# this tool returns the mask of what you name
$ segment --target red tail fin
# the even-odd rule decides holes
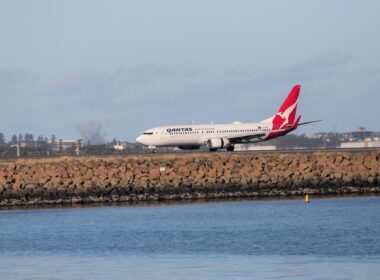
[[[273,124],[273,129],[280,129],[284,127],[289,124],[294,124],[295,119],[298,101],[298,99],[300,91],[300,85],[295,85],[290,92],[288,96],[274,117],[272,122]]]

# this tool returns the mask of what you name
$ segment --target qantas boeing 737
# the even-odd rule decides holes
[[[228,151],[234,151],[234,144],[240,144],[255,143],[269,140],[281,136],[283,136],[296,129],[299,126],[319,121],[313,121],[300,123],[301,115],[296,118],[296,112],[301,85],[295,85],[278,111],[274,116],[256,123],[243,123],[221,124],[191,125],[178,125],[153,128],[146,131],[136,139],[137,142],[154,149],[157,147],[177,147],[183,150],[191,150],[198,149],[203,146],[207,147],[211,151],[216,151],[219,149],[225,149]]]

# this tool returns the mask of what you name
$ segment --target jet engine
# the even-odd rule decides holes
[[[220,138],[212,138],[208,140],[207,140],[206,144],[208,148],[213,149],[225,148],[229,146],[230,144],[229,140]]]

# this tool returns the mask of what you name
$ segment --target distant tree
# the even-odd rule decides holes
[[[113,138],[112,143],[112,145],[116,145],[117,143],[117,142],[116,138]]]
[[[16,135],[14,134],[13,133],[11,140],[11,144],[14,145],[18,143],[18,140]]]
[[[340,146],[339,135],[339,134],[334,132],[330,132],[327,134],[326,143],[326,147],[331,148],[339,147]]]
[[[18,143],[21,144],[22,143],[24,139],[22,134],[20,133],[18,137]]]
[[[3,133],[0,133],[0,145],[4,145],[5,143],[5,137]]]
[[[59,142],[59,152],[61,153],[63,150],[63,146],[62,139],[60,139]]]
[[[43,135],[41,135],[37,137],[37,144],[42,145],[40,144],[45,144],[45,142],[46,144],[45,139]]]
[[[34,143],[34,139],[33,135],[29,133],[25,133],[24,139],[26,144],[29,145],[33,145]]]

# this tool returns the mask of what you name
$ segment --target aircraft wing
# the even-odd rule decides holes
[[[233,135],[226,138],[231,141],[233,143],[249,143],[250,140],[255,139],[261,138],[266,136],[268,134],[263,132],[260,132],[256,133],[252,133],[244,135],[237,135],[235,136]],[[284,132],[288,130],[286,129],[282,129],[278,130],[272,130],[267,133],[273,133]]]
[[[251,134],[243,135],[233,136],[233,135],[227,138],[227,139],[233,143],[240,142],[249,142],[250,140],[260,138],[266,136],[266,133],[254,133],[256,134]]]

